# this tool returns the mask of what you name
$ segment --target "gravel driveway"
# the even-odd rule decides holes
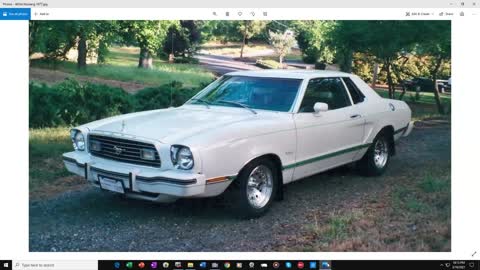
[[[316,239],[298,240],[308,233],[310,226],[320,226],[327,221],[324,217],[350,211],[352,206],[360,209],[375,200],[375,205],[383,205],[382,211],[391,210],[392,206],[381,201],[397,185],[404,184],[399,179],[407,181],[417,181],[425,167],[445,167],[450,173],[450,125],[433,126],[423,125],[414,129],[410,136],[400,141],[397,146],[397,154],[392,160],[386,174],[377,178],[359,177],[351,167],[345,167],[317,175],[289,185],[285,186],[285,200],[276,202],[266,216],[253,220],[238,220],[223,198],[182,200],[172,204],[164,205],[132,200],[127,200],[107,192],[103,192],[91,187],[78,191],[68,192],[52,199],[30,201],[30,251],[211,251],[309,251],[330,250],[332,242],[339,242],[342,238],[333,238],[321,245],[305,247],[305,243]],[[404,251],[416,245],[415,241],[424,246],[426,241],[414,233],[421,231],[420,225],[415,225],[414,231],[402,223],[402,213],[398,216],[384,222],[377,222],[369,226],[381,235],[388,234],[392,229],[387,226],[398,226],[413,242],[411,246],[400,246],[391,240],[381,240],[382,244],[372,243],[374,236],[355,234],[357,243],[363,243],[362,248],[355,246],[341,246],[337,250],[359,250],[380,251],[395,250]],[[435,233],[436,228],[424,227],[424,234]],[[442,226],[450,228],[449,217]],[[358,223],[355,228],[368,225]],[[380,219],[383,212],[379,212]]]

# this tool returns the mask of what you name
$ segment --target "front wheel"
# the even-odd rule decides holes
[[[377,176],[382,175],[385,171],[390,159],[391,155],[391,151],[390,142],[388,138],[384,132],[377,135],[372,144],[367,151],[362,159],[357,162],[357,166],[361,174],[369,176]]]
[[[264,214],[270,207],[276,193],[277,189],[278,172],[275,163],[268,159],[259,159],[253,161],[244,167],[235,181],[235,188],[234,192],[235,196],[235,203],[240,212],[241,217],[248,218],[258,217]]]

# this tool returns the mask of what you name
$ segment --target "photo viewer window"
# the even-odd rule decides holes
[[[0,269],[30,270],[99,269],[227,270],[232,269],[340,269],[365,268],[479,269],[479,182],[476,168],[478,150],[476,108],[480,95],[476,88],[480,18],[479,1],[409,1],[386,3],[378,1],[319,3],[256,3],[249,0],[230,6],[217,0],[187,3],[85,1],[74,3],[52,0],[43,2],[13,1],[0,3],[0,27],[1,121],[1,199]]]

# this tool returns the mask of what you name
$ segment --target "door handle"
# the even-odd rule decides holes
[[[359,114],[353,114],[355,115],[351,115],[350,118],[353,119],[359,118],[362,116]]]

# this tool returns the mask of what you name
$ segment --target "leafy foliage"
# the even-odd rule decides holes
[[[336,24],[334,21],[320,21],[316,20],[314,21],[296,21],[293,25],[296,32],[296,37],[299,47],[302,51],[303,60],[307,63],[313,63],[318,62],[331,63],[334,58],[334,49],[330,43],[330,35]]]
[[[154,87],[146,88],[140,91],[134,96],[136,104],[134,109],[137,111],[142,111],[163,108],[180,106],[197,93],[200,89],[184,88],[181,82],[174,81],[169,84],[163,85],[158,87]]]
[[[157,87],[152,87],[141,90],[134,95],[127,94],[123,89],[111,87],[105,85],[86,83],[88,84],[81,84],[74,80],[69,79],[59,84],[52,86],[48,86],[45,84],[30,83],[30,105],[29,110],[31,128],[43,127],[73,126],[105,118],[111,116],[138,111],[150,110],[182,105],[186,101],[198,92],[202,88],[184,88],[181,82],[176,81]]]
[[[279,56],[279,61],[281,65],[283,62],[284,57],[289,53],[290,53],[293,46],[295,42],[295,39],[292,32],[290,31],[286,31],[283,33],[278,33],[270,31],[269,34],[269,40],[272,45]]]
[[[167,36],[162,47],[160,54],[168,55],[168,54],[172,53],[176,56],[180,56],[184,58],[189,57],[191,58],[196,50],[199,44],[200,38],[200,34],[197,23],[196,21],[180,21],[180,23],[172,25],[169,27]]]
[[[30,108],[29,106],[30,124],[31,127],[51,127],[63,125],[76,125],[119,114],[123,114],[133,111],[134,103],[130,96],[126,92],[119,88],[115,88],[104,85],[85,83],[87,84],[81,84],[73,80],[68,80],[51,87],[44,84],[40,85],[34,83],[30,83]]]

